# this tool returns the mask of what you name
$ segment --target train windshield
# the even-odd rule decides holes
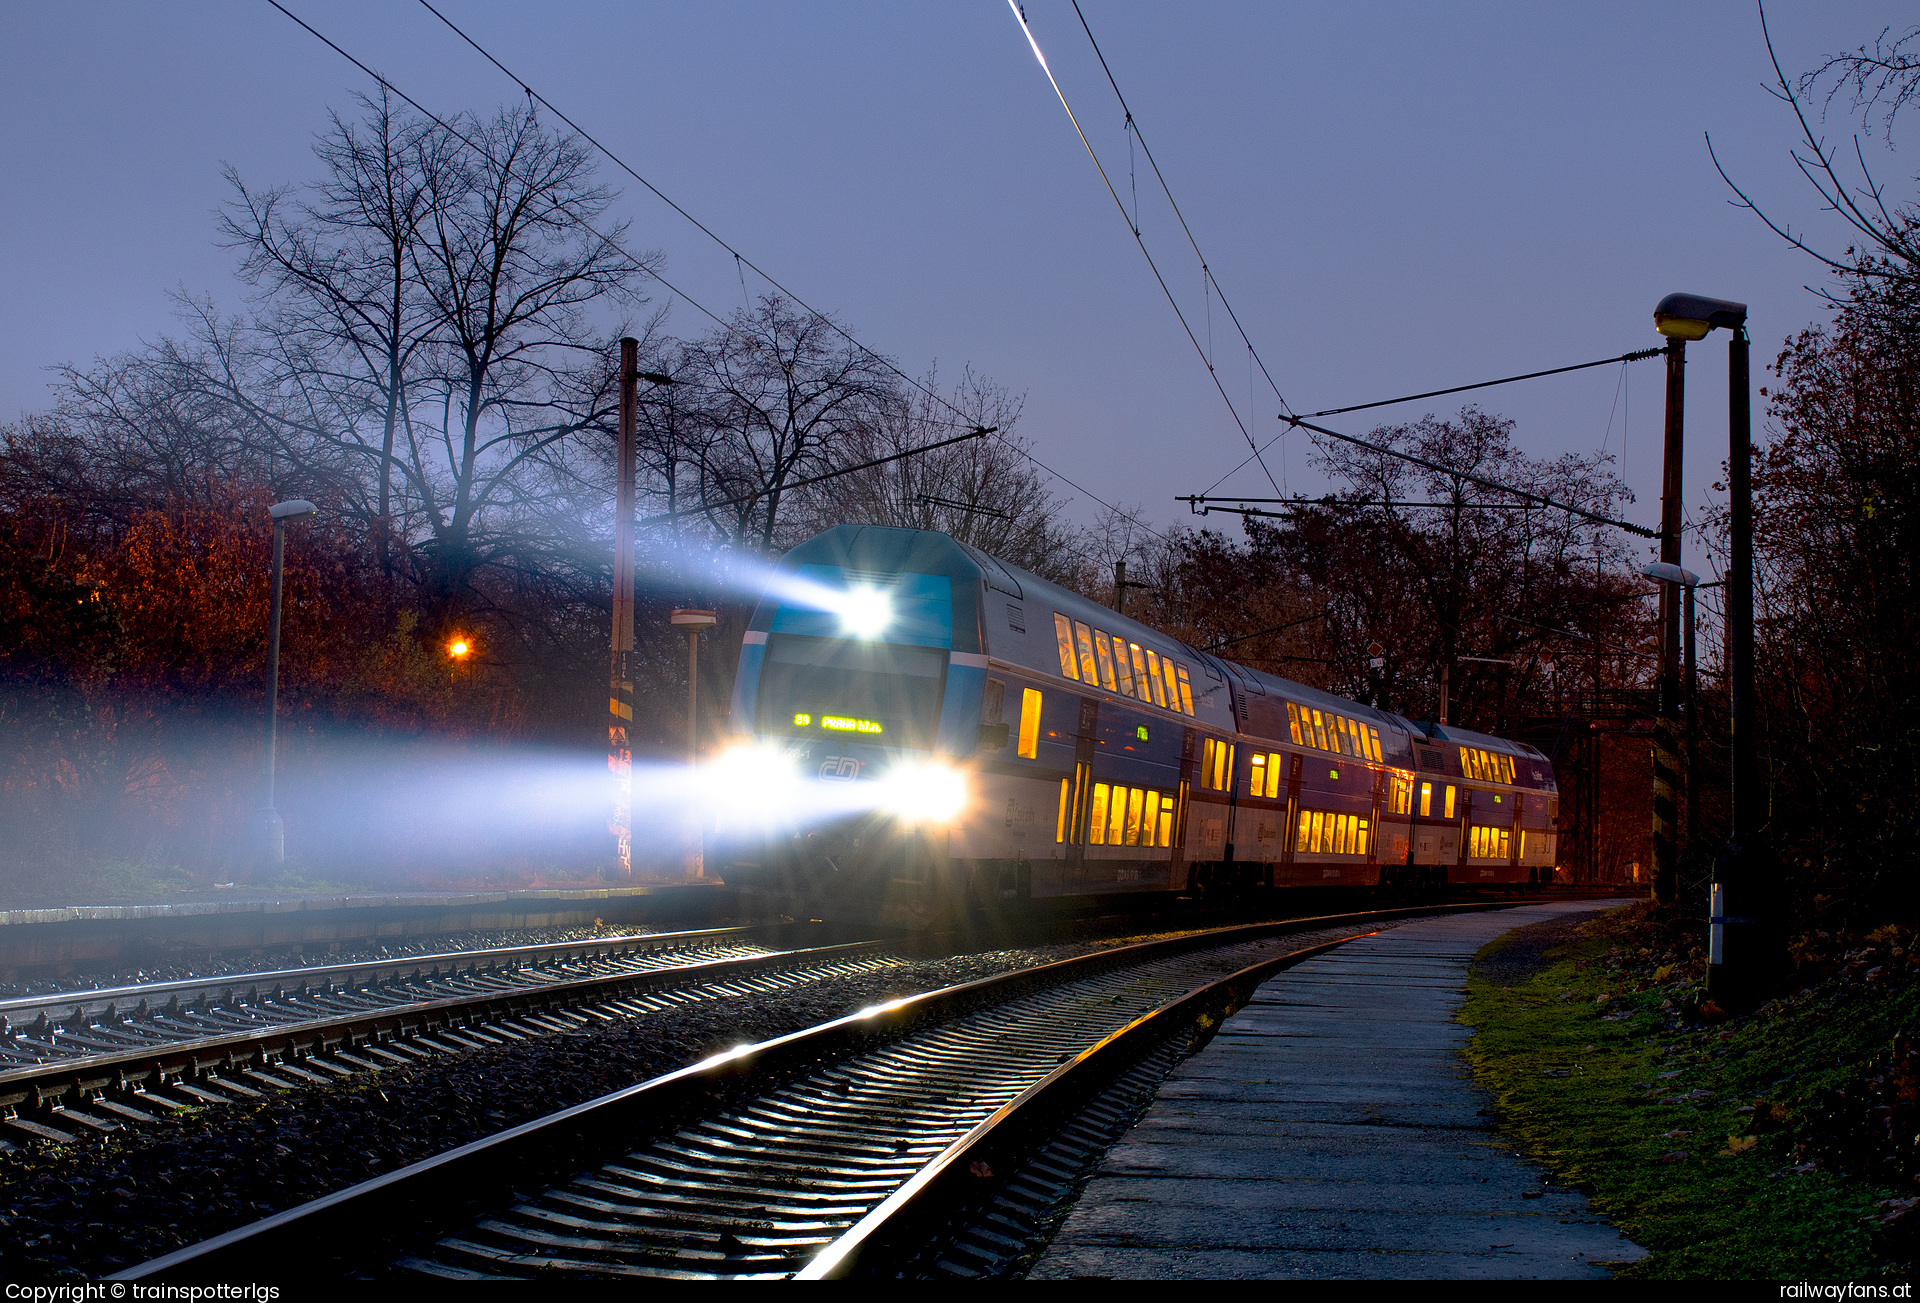
[[[931,747],[941,711],[948,655],[945,650],[850,639],[775,633],[769,637],[758,696],[756,732],[860,740],[889,746]]]

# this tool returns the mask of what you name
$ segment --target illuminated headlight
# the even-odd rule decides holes
[[[963,810],[968,798],[967,784],[964,775],[943,765],[928,764],[895,768],[882,782],[880,808],[904,822],[943,824],[953,821]]]
[[[850,588],[840,599],[838,606],[843,629],[852,636],[865,639],[876,638],[885,630],[893,615],[891,602],[886,594],[871,588]]]
[[[716,814],[758,821],[788,816],[801,804],[800,780],[795,760],[781,749],[761,744],[743,744],[728,749],[706,767],[703,784],[707,800]]]

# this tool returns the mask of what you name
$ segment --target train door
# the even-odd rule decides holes
[[[1074,808],[1067,855],[1065,894],[1077,894],[1085,888],[1087,880],[1086,847],[1093,785],[1091,772],[1097,740],[1099,703],[1097,699],[1080,698],[1078,730],[1075,736]]]
[[[1373,772],[1373,779],[1371,795],[1372,801],[1369,826],[1373,831],[1373,836],[1368,840],[1366,864],[1367,876],[1363,881],[1363,885],[1375,885],[1379,883],[1380,849],[1384,831],[1381,819],[1384,803],[1384,789],[1387,777],[1386,771],[1376,768]]]
[[[1182,750],[1178,778],[1173,836],[1173,851],[1169,882],[1176,885],[1186,880],[1187,867],[1193,858],[1187,847],[1187,829],[1189,806],[1196,765],[1197,731],[1190,726],[1183,730]]]

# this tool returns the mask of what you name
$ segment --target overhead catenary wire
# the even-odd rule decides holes
[[[269,5],[381,86],[470,148],[481,148],[471,137],[406,93],[403,89],[276,0],[266,0]],[[866,347],[825,314],[818,312],[750,261],[736,254],[740,260],[808,312],[906,383],[958,417],[958,421],[934,421],[947,426],[964,425],[978,432],[982,427],[949,400],[902,371],[888,359]],[[750,348],[759,348],[761,344],[658,271],[637,259],[608,234],[589,227],[602,245],[624,256],[637,272],[650,277]],[[997,430],[993,432],[1002,445],[1063,484],[1159,538],[1168,539],[1165,534],[1090,491]],[[532,102],[546,107],[572,126],[572,121],[507,70],[442,15],[427,8],[510,77]],[[662,199],[731,253],[733,248],[661,194]],[[653,186],[583,132],[579,134],[653,191]]]
[[[1416,394],[1341,407],[1306,414],[1309,419],[1352,412],[1458,393],[1592,368],[1653,358],[1661,355],[1666,351],[1664,347],[1656,347],[1593,361]]]
[[[994,427],[977,427],[970,432],[779,486],[777,492],[783,493],[817,484],[946,446],[998,433]],[[662,513],[639,520],[636,527],[643,527],[670,522],[686,516],[701,515],[716,509],[752,502],[771,495],[768,490],[758,490],[720,501],[703,503],[697,507]]]
[[[1330,606],[1321,611],[1304,617],[1241,636],[1216,642],[1200,650],[1211,653],[1236,644],[1330,617],[1332,613]]]
[[[418,0],[424,8],[526,93],[529,98],[551,111],[573,131],[735,259],[736,265],[751,269],[766,282],[861,353],[911,387],[955,414],[962,423],[978,426],[958,406],[900,368],[893,360],[865,345],[825,312],[818,310],[688,211],[506,66],[475,39],[427,0]],[[1157,537],[1169,541],[1168,536],[1123,509],[1094,494],[996,430],[996,435],[1004,446],[1064,484]],[[701,308],[708,316],[718,320],[711,311]]]
[[[1234,420],[1252,450],[1252,459],[1257,460],[1276,492],[1281,490],[1261,458],[1261,452],[1251,431],[1227,392],[1215,369],[1208,349],[1201,343],[1147,247],[1136,221],[1128,213],[1124,202],[1119,195],[1046,60],[1017,0],[1008,0],[1009,6],[1031,49],[1081,141],[1156,280]],[[1152,165],[1152,159],[1135,122],[1133,134]],[[1211,274],[1202,258],[1203,284],[1211,280]]]
[[[1544,506],[1572,514],[1596,523],[1622,529],[1646,538],[1657,539],[1661,537],[1659,532],[1633,523],[1613,518],[1506,484],[1474,475],[1465,471],[1320,426],[1299,417],[1283,417],[1289,424],[1387,456],[1411,463],[1441,474]]]
[[[1601,366],[1644,360],[1664,354],[1665,348],[1653,348],[1583,363],[1395,398],[1375,401],[1311,413],[1304,420],[1392,405],[1508,384]],[[1247,457],[1207,487],[1207,494],[1245,466],[1251,459]],[[1261,446],[1261,452],[1268,449],[1283,436],[1276,436]],[[1292,417],[1284,414],[1279,418],[1291,425],[1296,423]]]
[[[1202,267],[1203,273],[1220,301],[1283,410],[1292,411],[1224,293],[1199,246],[1170,188],[1142,134],[1131,110],[1077,0],[1073,0],[1073,7],[1131,128],[1133,139],[1137,140],[1168,200],[1170,206]]]

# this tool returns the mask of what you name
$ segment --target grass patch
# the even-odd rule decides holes
[[[1467,1053],[1477,1075],[1498,1097],[1500,1123],[1511,1138],[1561,1182],[1582,1188],[1595,1208],[1652,1254],[1621,1274],[1652,1279],[1902,1278],[1910,1260],[1903,1242],[1883,1229],[1889,1201],[1915,1194],[1906,1174],[1850,1172],[1821,1127],[1836,1098],[1863,1101],[1870,1072],[1898,1033],[1920,1022],[1920,987],[1910,955],[1863,974],[1858,963],[1738,1020],[1719,1021],[1702,999],[1699,956],[1685,937],[1662,934],[1643,908],[1602,917],[1525,965],[1477,962],[1461,1018],[1476,1031]],[[1490,944],[1476,960],[1527,941],[1523,928]]]

